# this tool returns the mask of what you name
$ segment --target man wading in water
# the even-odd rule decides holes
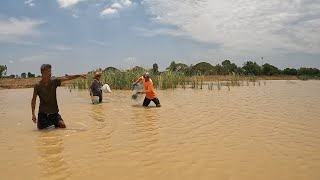
[[[77,75],[67,75],[69,76],[53,79],[51,79],[51,64],[43,64],[40,69],[41,70],[42,78],[36,85],[35,83],[33,95],[31,102],[32,116],[33,123],[37,123],[38,129],[43,129],[53,125],[60,128],[65,128],[66,126],[60,114],[58,113],[59,111],[56,94],[56,88],[61,85],[61,81],[62,82],[74,79],[81,77],[86,78],[87,74]],[[36,118],[35,113],[36,99],[38,95],[40,99],[40,102],[38,114],[38,118]]]
[[[150,102],[153,101],[155,103],[156,107],[161,107],[161,105],[154,88],[153,83],[149,76],[149,73],[147,72],[132,84],[137,85],[141,80],[142,82],[144,87],[144,91],[140,91],[136,93],[142,94],[146,94],[143,104],[145,107],[149,106]]]

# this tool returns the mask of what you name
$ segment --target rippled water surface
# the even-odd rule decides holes
[[[50,129],[39,132],[31,119],[31,111],[30,102],[33,89],[0,90],[0,173],[1,179],[137,179],[197,179],[246,180],[250,179],[261,180],[279,179],[284,180],[320,180],[320,81],[267,81],[266,85],[254,86],[231,87],[230,91],[226,88],[210,90],[206,87],[202,90],[182,89],[158,91],[159,99],[163,107],[155,109],[153,103],[149,109],[141,107],[143,99],[131,100],[132,91],[115,91],[111,94],[104,94],[104,103],[97,105],[90,104],[88,92],[84,91],[70,91],[64,87],[58,88],[58,101],[61,114],[67,126],[67,129]]]

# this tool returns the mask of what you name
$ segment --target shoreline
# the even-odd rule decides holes
[[[0,78],[0,90],[5,89],[18,89],[29,88],[33,88],[35,84],[41,80],[41,77],[38,77],[34,78]],[[71,84],[73,84],[72,81],[66,82],[68,83],[63,82],[61,86],[65,86]]]
[[[0,78],[0,90],[3,89],[16,89],[29,88],[33,88],[36,83],[41,80],[41,77],[37,77],[35,78],[17,78],[19,79],[13,78]],[[255,77],[243,76],[238,76],[239,80],[242,81],[248,80],[254,78],[254,79],[259,81],[260,80],[298,80],[300,79],[296,76],[259,76]],[[235,77],[231,76],[212,75],[210,76],[203,76],[203,80],[208,81],[226,81],[231,80]],[[71,81],[62,83],[62,86],[70,85],[74,83],[72,79]]]

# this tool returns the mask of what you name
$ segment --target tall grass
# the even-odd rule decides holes
[[[127,90],[131,88],[131,84],[137,80],[138,78],[142,76],[145,71],[143,70],[134,70],[130,69],[132,70],[120,71],[106,71],[102,72],[102,75],[100,80],[103,84],[107,83],[108,84],[114,89],[123,90]],[[152,80],[155,88],[160,89],[172,89],[182,86],[180,87],[186,88],[187,84],[189,83],[189,79],[188,77],[181,74],[168,71],[168,72],[157,74],[150,73],[150,77]],[[88,89],[93,81],[94,76],[94,72],[88,74],[88,78],[86,79],[79,79],[75,80],[74,88],[76,87],[80,89]]]
[[[218,80],[211,81],[207,80],[205,76],[187,76],[181,73],[169,71],[161,73],[155,74],[150,71],[150,76],[156,89],[167,89],[184,88],[202,89],[207,85],[209,90],[213,90],[215,86],[219,91],[225,85],[230,91],[230,87],[235,86],[240,86],[244,84],[244,80],[240,80],[240,76],[235,74],[228,76],[222,80],[218,79]],[[101,81],[103,84],[108,83],[112,89],[124,90],[128,90],[131,88],[131,84],[137,80],[147,70],[143,69],[132,69],[128,70],[108,71],[102,72]],[[69,88],[89,89],[94,77],[94,71],[88,74],[88,79],[77,79],[74,84],[70,85]],[[254,86],[257,78],[250,76],[245,80],[249,87],[249,82],[253,82]],[[260,85],[260,82],[257,83]]]
[[[178,87],[186,88],[186,86],[189,82],[189,78],[180,73],[176,73],[169,71],[158,75],[154,75],[151,77],[153,81],[154,86],[159,89],[174,89]],[[155,78],[152,78],[153,77]]]

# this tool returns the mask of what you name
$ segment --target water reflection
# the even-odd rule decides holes
[[[96,105],[92,105],[90,115],[90,117],[96,121],[100,122],[104,122],[106,117],[106,116],[103,104],[100,104]]]
[[[160,159],[156,159],[155,153],[160,150],[159,139],[159,134],[158,123],[159,119],[158,114],[159,113],[157,108],[145,108],[140,106],[140,108],[134,108],[132,112],[133,114],[132,118],[134,122],[134,128],[133,133],[132,133],[134,137],[133,142],[134,140],[134,150],[136,155],[140,160],[141,158],[141,162],[144,167],[150,167],[160,163]]]
[[[0,119],[4,119],[7,115],[7,112],[6,108],[8,107],[7,103],[8,104],[6,96],[7,96],[7,92],[4,91],[6,90],[1,90],[0,97],[0,107],[1,111],[0,112]]]
[[[95,121],[93,122],[94,126],[93,128],[94,132],[93,140],[92,142],[93,148],[96,152],[95,156],[100,157],[101,157],[111,150],[111,142],[110,144],[111,138],[111,134],[113,130],[112,129],[110,121],[111,120],[107,118],[105,107],[106,109],[106,104],[101,103],[103,104],[93,105],[92,104],[90,115],[90,117]]]
[[[40,132],[38,132],[38,136],[36,140],[38,153],[40,158],[39,166],[41,167],[41,177],[45,178],[46,179],[49,177],[53,179],[67,179],[71,174],[69,167],[65,159],[63,139],[63,137],[59,131],[58,129],[53,129],[51,130],[44,130]]]

